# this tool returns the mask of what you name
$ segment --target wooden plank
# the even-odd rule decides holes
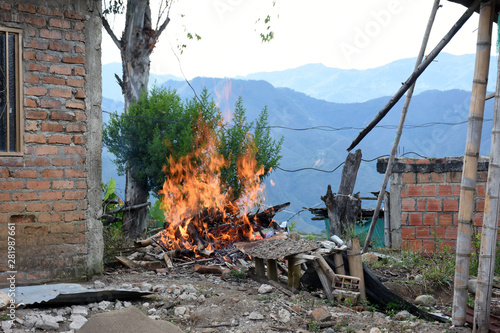
[[[277,269],[277,263],[275,259],[267,259],[267,277],[271,280],[277,281],[278,280]]]
[[[264,260],[261,258],[254,257],[255,265],[255,271],[256,275],[260,277],[264,277],[265,275],[265,271]]]
[[[336,253],[334,256],[335,269],[335,273],[338,274],[345,275],[344,261],[341,253]]]
[[[332,290],[331,286],[333,281],[329,281],[326,275],[317,261],[313,261],[313,264],[316,270],[316,272],[319,278],[324,289],[325,293],[328,298],[328,299],[332,300],[333,295],[332,294]]]
[[[129,268],[137,268],[141,266],[137,263],[131,260],[124,256],[115,256],[115,259],[124,265]]]
[[[366,299],[366,294],[364,280],[364,270],[363,270],[359,239],[355,238],[348,241],[348,248],[351,248],[348,251],[348,255],[349,271],[351,275],[360,279],[360,286],[359,286],[362,299]]]
[[[290,256],[286,258],[288,263],[288,286],[293,288],[295,289],[299,289],[300,287],[301,269],[300,265],[296,265],[295,262],[298,260],[293,257],[294,256]]]

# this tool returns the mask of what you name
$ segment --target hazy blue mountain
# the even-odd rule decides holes
[[[276,87],[287,87],[306,94],[312,97],[334,102],[348,103],[366,101],[383,96],[392,96],[400,87],[402,82],[406,81],[414,69],[416,58],[397,60],[381,67],[363,70],[330,68],[320,64],[309,64],[297,68],[280,71],[255,73],[238,78],[256,80],[264,80]],[[419,93],[428,90],[449,90],[454,89],[471,90],[475,59],[475,54],[457,56],[445,53],[441,53],[429,66],[417,81],[415,93]],[[491,58],[491,64],[490,68],[488,90],[493,91],[495,86],[497,56]]]
[[[190,82],[198,95],[205,86],[218,103],[226,119],[230,118],[237,96],[242,96],[249,120],[255,119],[264,106],[268,107],[270,124],[274,138],[285,136],[281,166],[266,181],[266,205],[274,205],[290,201],[292,204],[287,211],[277,216],[280,221],[287,220],[299,222],[300,229],[307,231],[319,231],[324,222],[309,220],[313,216],[308,212],[299,213],[303,207],[325,206],[320,197],[325,194],[328,183],[332,185],[334,192],[338,189],[342,168],[329,173],[307,169],[302,171],[288,172],[303,168],[315,168],[326,171],[331,171],[344,161],[347,155],[346,149],[362,128],[369,123],[412,71],[414,60],[405,59],[374,69],[363,71],[330,69],[320,65],[307,65],[289,71],[253,74],[283,87],[279,88],[263,80],[196,78]],[[474,56],[454,56],[443,54],[428,69],[417,85],[417,92],[412,101],[400,145],[400,154],[412,152],[429,157],[462,156],[465,144]],[[367,161],[389,153],[395,134],[395,126],[399,120],[403,98],[378,126],[359,145],[365,161],[361,164],[355,190],[361,192],[361,196],[371,196],[370,192],[379,191],[383,176],[376,172],[376,161]],[[103,84],[103,97],[103,110],[121,112],[124,103],[115,100],[117,83],[109,81]],[[113,156],[103,149],[103,181],[108,181],[110,176],[118,180],[119,191],[123,193],[125,185],[124,177],[118,177],[111,161]],[[183,98],[192,98],[194,92],[183,80],[170,80],[162,84],[177,90]],[[481,151],[481,155],[488,155],[492,122],[487,120],[484,125]],[[491,120],[493,112],[493,99],[487,102],[485,118]],[[364,101],[347,104],[328,102],[324,99],[347,101]],[[364,207],[372,206],[373,202],[363,202]],[[495,73],[490,73],[490,82],[494,81]],[[106,65],[109,78],[111,65]],[[104,112],[104,121],[110,117]],[[271,187],[270,180],[276,185]],[[493,65],[497,59],[491,59]]]

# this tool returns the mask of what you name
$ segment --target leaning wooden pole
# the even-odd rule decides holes
[[[485,198],[485,203],[479,259],[478,280],[475,301],[473,331],[481,333],[489,331],[490,308],[494,273],[498,223],[500,216],[500,205],[499,201],[500,189],[500,61],[498,64],[496,94],[494,110],[490,157],[488,171],[488,175]]]
[[[385,196],[386,189],[392,170],[392,166],[402,133],[404,124],[415,86],[415,82],[414,81],[410,88],[409,88],[400,118],[395,139],[393,143],[384,178],[378,197],[372,220],[363,248],[363,253],[367,252],[378,218],[382,202]],[[415,70],[419,68],[419,66],[422,62],[432,27],[439,5],[440,0],[435,0],[431,12],[418,55],[415,66]]]
[[[429,65],[460,29],[470,17],[478,7],[481,1],[482,0],[475,0],[449,31],[430,53],[428,54],[426,58],[410,76],[402,86],[384,107],[379,112],[371,122],[362,130],[351,144],[347,151],[351,151],[378,123],[391,109]]]
[[[494,1],[481,3],[477,42],[477,46],[475,68],[469,114],[468,126],[462,176],[458,217],[458,228],[456,248],[456,266],[455,270],[452,324],[456,326],[464,326],[466,319],[467,291],[467,284],[469,276],[469,271],[471,247],[472,220],[474,204],[474,198],[476,187],[477,168],[481,137],[485,101],[491,48],[491,36],[494,11]]]

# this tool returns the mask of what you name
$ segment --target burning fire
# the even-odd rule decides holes
[[[254,228],[252,222],[248,219],[247,214],[254,205],[262,198],[263,186],[260,182],[260,178],[264,173],[263,167],[258,168],[257,163],[249,147],[246,154],[237,161],[237,173],[243,185],[243,192],[237,201],[232,200],[232,194],[230,190],[223,188],[220,173],[222,167],[230,164],[218,151],[219,144],[213,131],[205,125],[198,122],[197,131],[197,137],[194,151],[176,161],[170,155],[168,162],[170,175],[159,192],[162,199],[162,208],[166,214],[165,228],[152,238],[166,250],[185,249],[197,252],[205,249],[222,248],[237,241],[248,241],[253,239]]]

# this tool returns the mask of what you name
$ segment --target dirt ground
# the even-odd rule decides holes
[[[385,314],[366,304],[350,307],[343,304],[335,304],[323,298],[322,293],[314,291],[288,296],[275,288],[263,288],[262,284],[234,273],[219,275],[194,273],[192,265],[174,268],[171,272],[158,274],[153,271],[134,270],[120,266],[106,269],[103,275],[86,284],[90,287],[101,288],[135,288],[154,291],[153,295],[129,302],[112,302],[84,305],[88,309],[87,320],[100,313],[117,310],[129,306],[135,306],[153,319],[169,321],[185,332],[323,332],[431,332],[470,332],[470,328],[455,328],[449,323],[428,322],[405,313]],[[3,326],[5,332],[78,332],[70,326],[75,315],[75,307],[40,309],[36,308],[17,310],[18,319],[12,327]],[[406,272],[376,270],[375,274],[395,292],[410,301],[425,291],[392,282],[403,277]],[[42,329],[26,325],[33,317],[42,314],[60,317],[58,329]],[[451,307],[451,291],[443,291],[435,296],[438,304],[433,311],[444,311]]]

